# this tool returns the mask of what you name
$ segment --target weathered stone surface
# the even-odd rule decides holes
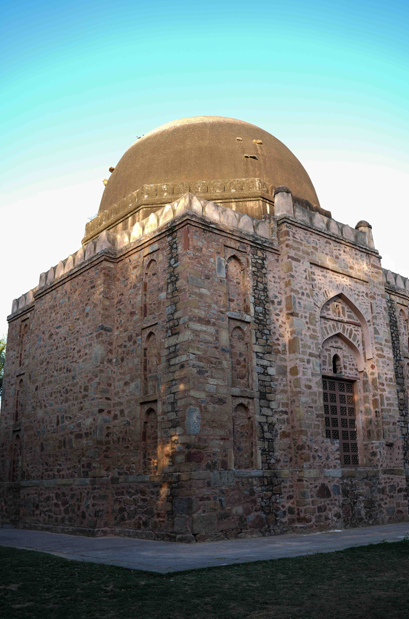
[[[256,230],[255,230],[257,234],[265,238],[270,238],[270,230],[269,226],[267,222],[261,222],[257,224],[256,225]]]
[[[199,506],[199,502],[197,500],[190,497],[181,497],[174,500],[173,508],[175,513],[190,515],[191,514],[198,510]]]
[[[136,240],[141,237],[143,233],[143,229],[140,223],[138,221],[133,227],[131,231],[130,238],[130,240],[131,242]]]
[[[227,485],[225,486],[235,485],[235,476],[234,471],[226,471],[220,470],[222,471],[212,471],[211,476],[211,483],[214,487]]]
[[[326,220],[323,216],[318,213],[314,213],[313,216],[312,220],[314,227],[315,227],[322,230],[326,230],[327,228],[326,224]]]
[[[127,246],[130,242],[130,233],[127,229],[126,231],[122,231],[116,234],[116,245],[118,249],[120,249]]]
[[[200,433],[201,417],[200,410],[197,408],[192,406],[187,409],[186,416],[186,433],[189,435],[194,435]]]
[[[243,215],[240,219],[239,224],[239,229],[240,229],[246,232],[253,233],[254,231],[253,225],[251,220],[247,215]]]
[[[160,224],[163,225],[169,221],[174,217],[173,208],[171,204],[167,204],[162,210],[160,214]]]
[[[205,215],[210,219],[216,222],[220,222],[220,209],[217,205],[212,203],[213,202],[210,202],[206,204],[205,211]]]
[[[283,191],[279,191],[275,193],[274,208],[275,217],[279,217],[285,215],[293,216],[294,212],[293,203],[291,192],[284,190],[288,188],[284,188]]]
[[[347,225],[345,225],[344,227],[343,225],[342,233],[344,237],[345,238],[352,241],[355,241],[355,233],[354,229]]]
[[[216,261],[216,271],[218,276],[220,277],[224,277],[226,276],[225,263],[224,259],[220,256],[217,256]]]
[[[193,535],[204,534],[208,535],[216,532],[217,528],[217,517],[215,513],[210,513],[206,514],[200,514],[193,516],[192,523],[192,531]]]
[[[60,278],[64,273],[64,263],[61,261],[60,261],[57,266],[55,274],[56,279]]]
[[[238,216],[230,209],[226,208],[221,210],[221,223],[233,228],[236,228],[238,224]]]
[[[74,259],[72,255],[70,255],[67,259],[65,266],[65,273],[67,273],[71,271],[74,267]]]
[[[46,281],[46,283],[47,285],[52,283],[54,280],[54,269],[52,268],[51,267],[47,274]]]
[[[158,226],[158,220],[156,214],[152,213],[149,217],[145,224],[145,228],[144,230],[145,234],[150,234],[148,233],[155,231]]]
[[[85,257],[85,253],[84,248],[81,247],[76,253],[75,256],[75,266],[77,266],[81,264],[84,261]]]
[[[94,255],[95,251],[95,245],[94,241],[90,241],[87,245],[85,249],[85,254],[84,259],[87,260],[91,258]]]

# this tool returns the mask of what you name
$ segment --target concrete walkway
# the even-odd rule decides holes
[[[293,534],[271,537],[264,537],[197,544],[183,544],[118,537],[92,538],[36,531],[0,528],[0,546],[12,547],[46,552],[63,558],[118,566],[131,569],[165,573],[209,567],[235,564],[332,551],[384,541],[398,541],[409,534],[409,523],[403,523],[305,535]]]

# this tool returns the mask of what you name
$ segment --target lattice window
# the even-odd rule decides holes
[[[327,438],[335,439],[340,441],[340,445],[341,463],[345,466],[358,466],[359,462],[354,400],[353,383],[348,381],[334,380],[323,378],[323,385],[324,406],[325,422],[325,433]]]

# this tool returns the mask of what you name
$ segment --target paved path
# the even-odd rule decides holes
[[[14,547],[50,553],[64,558],[119,566],[130,569],[167,573],[192,569],[234,564],[340,550],[350,547],[378,543],[384,540],[391,542],[400,540],[409,533],[409,523],[403,523],[305,535],[296,534],[195,544],[182,544],[117,537],[108,537],[92,538],[36,531],[0,528],[0,546]]]

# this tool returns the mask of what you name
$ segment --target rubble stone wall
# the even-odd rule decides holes
[[[296,217],[288,214],[255,223],[248,217],[191,196],[156,218],[154,223],[145,222],[143,235],[124,231],[111,238],[107,233],[41,277],[40,284],[12,306],[0,423],[0,522],[90,535],[119,534],[185,542],[391,522],[407,519],[406,477],[407,375],[397,330],[408,328],[403,318],[395,319],[397,291],[391,288],[388,301],[379,255],[364,238],[366,234],[334,226],[297,206]],[[344,375],[354,381],[356,418],[359,440],[359,468],[341,466],[339,442],[325,437],[322,375],[334,377],[331,356],[336,348],[344,361]]]

